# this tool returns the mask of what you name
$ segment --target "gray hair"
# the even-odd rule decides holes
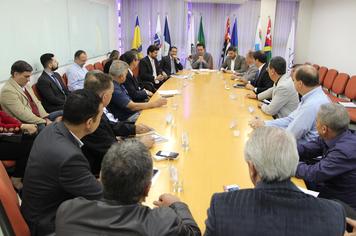
[[[135,139],[126,139],[124,142],[113,144],[103,158],[101,169],[101,178],[104,188],[103,195],[105,199],[118,201],[124,204],[133,204],[138,202],[144,195],[146,188],[151,182],[153,167],[151,155],[149,151],[142,142]]]
[[[123,76],[126,71],[128,70],[129,66],[126,62],[119,60],[114,60],[111,65],[109,70],[109,74],[112,76],[117,77]]]
[[[332,130],[338,134],[342,133],[343,132],[348,129],[348,126],[350,122],[350,118],[348,113],[346,109],[341,104],[333,103],[329,103],[321,105],[318,113],[317,118],[320,123],[321,124],[325,125]]]
[[[285,180],[295,175],[296,170],[299,159],[296,143],[294,136],[290,133],[281,128],[264,126],[256,129],[251,134],[249,139],[246,143],[244,153],[246,161],[251,161],[262,180],[266,182],[279,181]]]

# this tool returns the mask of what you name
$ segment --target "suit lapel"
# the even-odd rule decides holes
[[[61,90],[55,82],[54,82],[52,77],[50,76],[44,71],[43,73],[50,82],[52,86],[52,87],[56,88],[59,92],[64,94],[64,91]],[[54,75],[56,77],[57,77],[55,73]],[[57,81],[59,82],[58,79]],[[62,84],[61,85],[62,87]]]

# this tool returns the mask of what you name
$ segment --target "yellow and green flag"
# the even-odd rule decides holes
[[[133,49],[137,49],[139,53],[138,52],[138,57],[139,59],[143,58],[142,49],[142,43],[140,31],[139,20],[137,15],[136,22],[134,31],[134,35],[132,43],[132,47]]]

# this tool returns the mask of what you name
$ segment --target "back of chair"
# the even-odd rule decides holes
[[[94,64],[94,68],[97,70],[103,71],[104,70],[103,66],[101,62],[97,62]]]
[[[319,80],[320,84],[323,84],[323,81],[328,70],[329,69],[323,66],[321,67],[320,67],[318,72],[319,74]]]
[[[32,89],[35,95],[40,102],[42,100],[40,94],[36,85],[37,84],[33,84],[32,87]]]
[[[68,79],[66,75],[66,73],[64,73],[61,78],[62,78],[62,80],[66,87],[68,86]]]
[[[345,73],[339,73],[335,79],[331,89],[333,93],[337,94],[338,95],[343,94],[345,90],[347,83],[349,79],[349,75]]]
[[[95,69],[93,65],[91,64],[89,64],[84,67],[89,71],[91,71]]]
[[[330,69],[326,74],[322,84],[324,85],[322,86],[329,90],[332,88],[333,84],[335,79],[338,74],[338,73],[339,72],[334,69]]]
[[[355,75],[351,77],[348,82],[345,89],[345,96],[351,100],[356,100],[356,75]]]
[[[11,224],[14,234],[20,236],[30,236],[30,232],[28,226],[25,221],[20,211],[19,206],[19,202],[15,191],[4,167],[0,161],[0,200],[3,206],[6,213],[7,217]]]

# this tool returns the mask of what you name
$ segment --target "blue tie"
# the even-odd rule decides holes
[[[51,76],[52,79],[56,84],[63,94],[65,94],[62,87],[57,79],[53,73]]]

